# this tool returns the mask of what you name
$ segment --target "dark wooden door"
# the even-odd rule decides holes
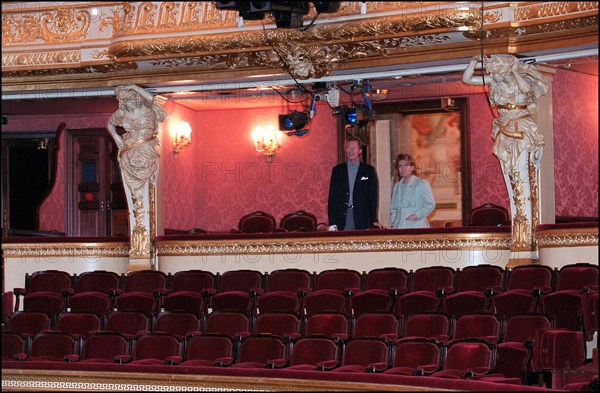
[[[96,237],[128,235],[128,212],[126,198],[117,160],[117,148],[106,129],[86,129],[84,130],[70,130],[68,137],[68,162],[72,164],[68,174],[68,197],[69,201],[68,216],[68,234],[72,236],[85,236]]]

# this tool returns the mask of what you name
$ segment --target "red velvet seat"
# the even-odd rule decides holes
[[[299,210],[292,212],[285,215],[281,218],[279,227],[289,232],[309,232],[316,231],[317,227],[317,219],[315,215],[311,213],[307,212],[303,210]]]
[[[65,362],[70,361],[75,361],[79,360],[79,352],[80,350],[78,340],[69,334],[55,331],[48,331],[37,334],[33,339],[31,345],[31,356],[23,361]]]
[[[352,338],[344,343],[342,350],[342,356],[340,366],[332,366],[326,363],[321,363],[317,368],[324,371],[347,372],[380,372],[388,368],[390,364],[390,343],[384,339],[370,338]]]
[[[472,266],[468,266],[461,270],[457,270],[457,284],[456,291],[443,297],[443,304],[442,309],[456,317],[465,314],[483,311],[488,311],[491,304],[491,297],[494,292],[498,292],[503,290],[504,280],[504,269],[498,266],[486,264]]]
[[[393,340],[398,338],[402,329],[402,322],[393,313],[364,313],[355,319],[352,337],[372,337],[385,338]]]
[[[422,370],[428,373],[432,373],[437,371],[441,368],[443,356],[443,349],[442,345],[433,339],[421,338],[412,338],[408,339],[403,339],[396,341],[392,361],[391,367],[383,372],[385,374],[408,375],[414,375],[418,370]]]
[[[288,313],[269,313],[265,314],[260,314],[256,316],[253,328],[253,334],[269,334],[281,337],[287,337],[296,338],[302,335],[302,326],[300,318],[296,314]]]
[[[279,337],[268,335],[253,335],[240,338],[235,362],[228,367],[234,368],[265,368],[271,364],[275,367],[277,365],[282,366],[287,364],[287,356],[288,350],[286,342]]]
[[[567,329],[555,328],[538,331],[535,341],[536,343],[532,366],[534,372],[546,374],[546,378],[551,378],[552,373],[561,370],[574,370],[582,366],[585,360],[585,349],[583,333],[580,331],[571,331]]]
[[[102,270],[84,272],[75,277],[76,282],[75,291],[73,295],[69,297],[69,306],[71,312],[91,312],[101,316],[106,315],[114,310],[114,297],[122,292],[121,285],[121,276],[114,272]]]
[[[411,283],[409,292],[400,296],[396,299],[394,312],[398,315],[407,315],[424,312],[440,311],[441,297],[447,294],[454,292],[454,279],[455,271],[453,268],[442,266],[432,266],[418,269],[412,273],[410,281]]]
[[[408,287],[409,274],[405,269],[393,267],[382,268],[374,269],[364,274],[364,290],[353,294],[349,299],[349,307],[353,315],[357,317],[364,313],[388,312],[392,311],[395,300],[398,295],[408,292]]]
[[[200,334],[201,331],[200,320],[195,314],[183,312],[162,311],[156,318],[154,324],[154,331],[166,332],[174,335],[183,340],[186,336],[193,334]]]
[[[50,317],[48,314],[40,312],[34,312],[21,311],[13,313],[8,319],[6,326],[6,330],[23,335],[29,336],[33,336],[45,330],[50,330],[54,326]]]
[[[178,365],[181,366],[222,366],[231,364],[235,359],[235,348],[234,343],[230,337],[222,335],[193,335],[186,338],[185,349],[185,360]]]
[[[360,292],[362,288],[362,275],[357,271],[350,269],[332,269],[325,270],[317,274],[315,281],[314,291],[308,293],[303,299],[305,314],[308,315],[319,312],[347,312],[347,299],[351,294]]]
[[[216,293],[216,278],[214,274],[208,271],[200,270],[187,270],[168,275],[169,291],[163,298],[162,304],[165,311],[187,312],[195,314],[200,319],[207,311],[207,304],[206,299]]]
[[[126,362],[131,359],[133,341],[120,333],[108,331],[101,331],[91,333],[84,339],[82,345],[80,363],[113,363]]]
[[[1,304],[2,308],[2,317],[1,321],[2,325],[4,325],[9,317],[11,316],[14,311],[14,293],[12,292],[3,292],[2,295],[2,300]]]
[[[263,292],[263,274],[258,270],[240,269],[238,270],[229,270],[217,276],[219,281],[217,293],[210,300],[212,311],[225,312],[240,312],[249,316],[256,312],[256,307],[255,298]]]
[[[495,314],[487,313],[478,313],[476,314],[466,314],[456,319],[454,333],[454,339],[478,338],[493,343],[497,343],[502,339],[501,334],[501,321]]]
[[[161,297],[167,293],[167,275],[161,271],[151,270],[144,270],[129,272],[123,279],[123,292],[116,297],[116,309],[120,311],[135,311],[142,312],[149,316],[155,315],[160,311]]]
[[[469,214],[469,225],[474,226],[493,226],[510,225],[511,223],[508,211],[507,209],[501,206],[487,202],[471,210]]]
[[[68,273],[64,271],[54,270],[47,270],[45,271],[38,271],[31,274],[26,273],[25,280],[25,288],[15,288],[13,291],[16,298],[15,311],[18,311],[20,307],[20,298],[23,297],[23,311],[43,312],[49,315],[55,319],[60,313],[66,311],[67,304],[66,295],[73,293],[73,277]]]
[[[7,361],[20,359],[24,360],[30,356],[31,337],[10,331],[2,331],[1,341],[2,347],[2,360],[7,360]]]
[[[151,331],[151,317],[148,317],[145,313],[134,311],[115,311],[107,316],[106,322],[104,330],[108,331],[117,332],[129,338],[134,337],[141,333],[146,333]]]
[[[598,289],[594,291],[588,291],[583,293],[583,321],[585,332],[586,341],[592,341],[595,333],[597,334],[599,329],[599,318],[598,313],[599,305],[598,298],[599,294]]]
[[[406,317],[403,330],[403,338],[407,339],[411,338],[422,338],[433,339],[439,342],[445,342],[454,337],[454,318],[449,314],[437,312],[425,312],[410,315]]]
[[[565,265],[560,268],[557,273],[556,291],[567,290],[582,290],[586,288],[593,290],[598,288],[599,268],[598,264],[584,263],[575,263],[573,264]]]
[[[251,326],[249,317],[241,313],[221,312],[211,312],[206,318],[203,328],[204,334],[219,334],[226,335],[230,337],[237,337],[241,335],[250,334],[251,330]]]
[[[90,312],[67,312],[61,314],[58,318],[56,326],[56,330],[69,334],[75,337],[85,337],[91,332],[100,330],[102,327],[102,322],[99,316]]]
[[[135,339],[134,349],[132,355],[132,360],[128,364],[149,365],[177,364],[182,362],[183,358],[183,346],[181,341],[175,336],[168,333],[157,332],[142,334]]]
[[[283,312],[294,313],[300,315],[302,307],[302,298],[305,293],[312,291],[313,285],[313,274],[303,269],[290,268],[288,269],[281,269],[265,274],[265,290],[257,299],[257,305],[259,312],[263,313],[270,312]]]
[[[316,313],[308,316],[305,323],[304,334],[306,336],[310,336],[314,335],[335,338],[347,339],[351,334],[351,324],[346,315],[341,313],[331,313],[325,312],[323,313]]]
[[[470,378],[473,376],[479,376],[489,374],[494,370],[496,355],[496,347],[487,341],[473,338],[468,339],[452,340],[447,345],[447,349],[443,363],[443,369],[429,374],[431,376],[441,378]]]
[[[255,211],[241,217],[238,223],[237,231],[244,233],[269,233],[277,230],[276,218],[270,214],[263,211]]]
[[[508,317],[518,314],[523,314],[537,311],[537,303],[540,295],[552,291],[553,278],[554,274],[552,269],[548,266],[532,264],[530,265],[520,265],[506,271],[508,278],[506,290],[493,294],[492,299],[492,305],[489,310],[501,316]]]
[[[286,369],[297,370],[316,370],[319,364],[326,364],[332,367],[338,366],[340,359],[340,348],[338,342],[328,337],[315,337],[302,337],[294,342],[289,359],[289,365]]]

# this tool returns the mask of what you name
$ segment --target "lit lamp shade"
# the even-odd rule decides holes
[[[253,144],[255,149],[262,154],[267,156],[268,160],[270,161],[275,153],[281,146],[281,132],[275,129],[275,127],[271,125],[265,127],[261,126],[257,126],[256,128],[252,133]]]
[[[176,157],[181,149],[190,145],[191,143],[191,129],[190,124],[184,121],[181,121],[175,126],[174,131],[175,140],[174,147],[174,152]]]

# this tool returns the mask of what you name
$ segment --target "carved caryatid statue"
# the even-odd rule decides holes
[[[520,63],[514,55],[499,54],[484,58],[477,56],[473,57],[463,74],[463,83],[489,86],[489,101],[498,109],[498,115],[492,122],[493,152],[500,161],[510,199],[512,216],[512,251],[533,251],[535,248],[533,232],[539,220],[537,203],[539,166],[542,155],[544,141],[537,122],[537,102],[539,97],[547,93],[549,85],[545,77],[530,64]],[[483,61],[487,74],[474,76],[474,70],[477,63]]]
[[[159,154],[157,150],[159,143],[157,137],[159,123],[166,119],[167,113],[154,99],[150,93],[136,85],[129,84],[116,87],[115,91],[120,107],[113,113],[108,122],[107,127],[118,148],[118,160],[125,187],[130,215],[130,228],[131,242],[130,259],[151,259],[151,244],[152,226],[155,214],[153,207],[153,203],[155,185],[158,174],[158,162]],[[126,132],[122,135],[118,134],[117,127],[122,127]]]

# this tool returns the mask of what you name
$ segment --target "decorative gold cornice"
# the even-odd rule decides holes
[[[598,10],[598,2],[593,2],[576,1],[572,2],[541,2],[533,4],[527,4],[516,6],[514,13],[514,18],[515,22],[530,21],[536,19],[560,16],[572,14],[574,13]]]
[[[201,240],[189,241],[163,241],[158,243],[158,254],[162,256],[169,255],[217,255],[240,254],[271,254],[308,253],[371,252],[435,250],[510,249],[510,234],[462,234],[460,235],[446,235],[414,236],[404,235],[396,236],[331,239],[316,238],[290,239],[267,239],[216,241],[205,241]]]
[[[538,248],[563,247],[593,246],[598,247],[598,228],[591,228],[587,229],[554,229],[538,231],[537,236],[537,240]]]
[[[110,242],[102,243],[41,243],[2,243],[2,250],[4,258],[14,257],[18,257],[22,258],[27,257],[116,257],[129,257],[129,243]]]

